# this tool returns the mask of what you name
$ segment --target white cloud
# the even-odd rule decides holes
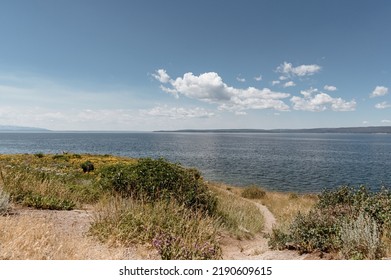
[[[380,121],[383,123],[391,123],[391,120],[385,120],[387,119]]]
[[[312,75],[320,71],[321,67],[320,66],[315,64],[309,65],[300,65],[296,67],[295,67],[290,63],[284,62],[284,63],[277,67],[277,72],[282,73],[286,76],[299,76],[299,77]]]
[[[370,124],[368,123],[370,122],[366,121],[361,122],[365,125]]]
[[[383,96],[387,94],[388,94],[388,88],[383,86],[376,86],[376,87],[370,95],[370,97],[378,97]]]
[[[260,76],[255,77],[253,78],[257,81],[262,81],[263,78],[262,75],[258,75]]]
[[[289,87],[293,87],[297,85],[292,81],[288,81],[290,82],[286,82],[283,86],[285,88]]]
[[[197,118],[207,118],[215,116],[215,114],[206,110],[203,108],[196,107],[196,108],[171,107],[166,106],[158,106],[148,110],[140,110],[141,115],[147,115],[157,117],[166,117],[172,119],[176,119]]]
[[[391,104],[390,104],[386,101],[379,103],[375,105],[375,108],[378,109],[383,109],[390,108],[391,106]]]
[[[240,76],[236,78],[237,81],[242,82],[246,82],[246,79],[245,78],[241,78]]]
[[[272,83],[273,86],[281,83],[280,82],[279,80],[276,80],[272,81]]]
[[[183,75],[184,76],[169,80],[170,88],[165,87],[163,90],[172,94],[181,95],[205,102],[219,105],[218,110],[227,110],[235,112],[239,111],[240,112],[247,109],[262,109],[289,110],[289,106],[281,100],[290,96],[289,93],[275,92],[267,88],[260,89],[252,87],[244,89],[231,87],[224,83],[222,79],[217,73],[213,72],[204,73],[197,76],[190,72]]]
[[[162,83],[168,83],[170,79],[169,75],[165,72],[167,71],[163,69],[158,69],[155,74],[152,74],[153,77]]]
[[[296,110],[310,111],[317,112],[324,111],[330,109],[334,111],[354,111],[356,107],[356,103],[354,100],[350,101],[346,101],[340,98],[334,98],[327,94],[319,91],[312,88],[306,91],[301,91],[301,93],[304,97],[295,96],[290,99],[293,104],[293,108]]]
[[[335,91],[338,89],[334,86],[329,85],[325,85],[324,88],[324,90],[331,91]]]

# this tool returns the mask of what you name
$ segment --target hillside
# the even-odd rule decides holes
[[[384,133],[391,134],[391,126],[373,126],[371,127],[351,127],[329,128],[322,128],[300,129],[268,129],[270,130],[264,129],[195,129],[173,130],[175,131],[169,130],[160,130],[154,132],[170,132],[193,133],[370,133],[368,134],[375,133]]]
[[[49,131],[48,129],[32,127],[14,126],[4,125],[0,125],[0,132],[41,132]]]

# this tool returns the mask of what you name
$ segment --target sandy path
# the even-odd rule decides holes
[[[264,218],[264,228],[263,233],[256,236],[250,240],[239,240],[225,236],[222,241],[223,259],[232,260],[242,260],[246,259],[261,260],[300,260],[308,258],[308,255],[301,255],[294,251],[283,250],[283,251],[270,250],[268,244],[269,239],[267,236],[272,233],[272,229],[276,224],[276,220],[274,216],[265,205],[249,199],[240,198],[254,204],[262,214]]]

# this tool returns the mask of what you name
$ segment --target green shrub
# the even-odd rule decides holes
[[[202,179],[199,172],[194,169],[186,169],[177,164],[170,163],[162,159],[154,160],[149,158],[140,160],[135,164],[118,164],[102,168],[100,175],[100,184],[105,189],[113,190],[126,197],[131,197],[148,201],[169,200],[174,199],[179,203],[194,209],[199,209],[211,213],[215,211],[217,200],[209,191]]]
[[[270,245],[279,248],[286,246],[284,248],[292,247],[302,252],[311,252],[318,250],[325,252],[334,251],[339,251],[346,258],[379,258],[384,254],[382,241],[384,236],[389,238],[391,234],[391,195],[388,189],[383,189],[376,193],[372,192],[363,186],[356,188],[345,186],[332,190],[328,190],[319,195],[319,200],[313,209],[306,215],[298,214],[286,232],[276,232],[271,239]]]
[[[266,193],[265,191],[260,188],[256,186],[246,187],[241,193],[241,196],[245,198],[252,199],[260,199],[265,197]]]
[[[341,252],[344,258],[351,259],[377,259],[382,257],[384,252],[383,251],[380,232],[379,227],[375,219],[372,218],[362,211],[355,220],[346,221],[342,224],[341,229]]]

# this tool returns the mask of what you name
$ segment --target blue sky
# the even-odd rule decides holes
[[[314,0],[293,1],[289,0],[213,0],[175,0],[169,1],[147,0],[120,1],[84,0],[1,0],[0,16],[0,124],[42,127],[55,130],[121,130],[144,131],[161,129],[206,128],[295,128],[391,125],[391,1],[385,0],[326,1]]]

